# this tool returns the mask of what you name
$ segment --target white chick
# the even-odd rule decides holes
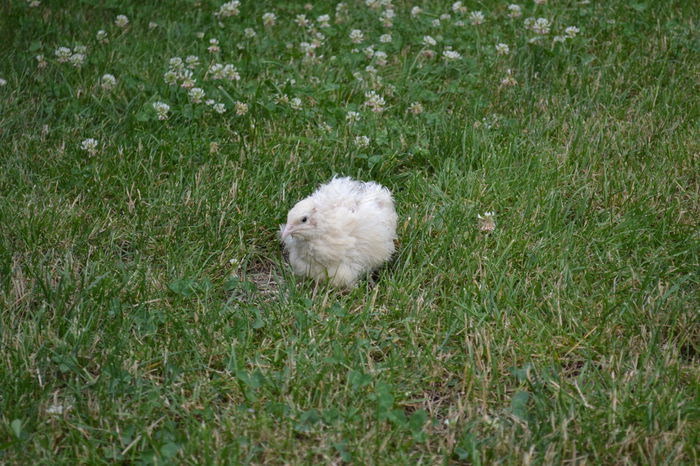
[[[362,182],[346,177],[333,179],[328,183],[321,186],[310,196],[300,201],[289,211],[286,224],[281,226],[281,238],[289,255],[289,260],[295,275],[312,277],[316,281],[327,279],[334,285],[340,287],[351,287],[364,275],[376,269],[389,259],[395,250],[397,216],[392,196],[388,189],[374,182]]]

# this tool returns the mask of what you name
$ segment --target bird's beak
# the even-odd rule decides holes
[[[293,229],[292,225],[286,224],[288,225],[284,225],[284,228],[281,235],[281,239],[283,240],[287,237],[292,233]]]

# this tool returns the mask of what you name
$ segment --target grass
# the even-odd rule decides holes
[[[352,0],[344,23],[335,24],[335,3],[318,1],[306,12],[302,4],[242,3],[238,16],[214,19],[219,2],[45,1],[37,7],[13,0],[0,6],[0,131],[0,461],[7,464],[140,463],[562,464],[697,464],[700,460],[700,334],[699,303],[700,130],[698,12],[689,1],[525,2],[521,19],[509,19],[505,3],[487,0],[465,6],[483,11],[487,21],[478,27],[443,1],[422,2],[423,14],[411,17],[409,2],[396,2],[393,28],[382,26],[377,11]],[[336,173],[379,181],[394,192],[400,217],[398,252],[389,266],[348,293],[293,278],[275,236],[290,207]],[[210,98],[227,106],[224,115],[188,101],[187,91],[163,82],[170,57],[200,57],[194,76]],[[304,12],[310,20],[327,13],[332,20],[314,60],[304,60],[298,44],[315,36],[292,21]],[[55,48],[87,45],[86,61],[80,68],[56,61]],[[522,22],[528,16],[550,18],[552,31],[538,44]],[[212,62],[235,64],[241,81],[204,79]],[[371,44],[389,56],[374,78],[362,49]],[[362,104],[370,87],[386,98],[386,111],[376,115]],[[482,233],[476,215],[495,211],[496,230]],[[438,38],[435,58],[422,56],[424,34]],[[555,44],[551,39],[572,25],[581,28],[577,37]],[[170,104],[169,118],[159,121],[152,105],[156,100]],[[351,28],[364,30],[365,43],[355,46],[347,39]],[[260,18],[267,10],[277,13],[277,25],[265,29]],[[446,45],[463,55],[452,63],[439,58]],[[118,78],[110,92],[98,85],[105,72]],[[86,137],[99,140],[95,156],[80,148]],[[118,13],[130,18],[126,30],[113,25]],[[498,41],[509,44],[510,55],[495,55]],[[359,123],[346,123],[347,110],[362,113]],[[436,27],[430,22],[446,11],[453,16]],[[219,39],[220,53],[206,51],[212,37]],[[247,114],[236,115],[235,101],[248,104]],[[356,136],[370,137],[369,147],[357,147]],[[509,68],[518,85],[502,85]],[[107,44],[95,39],[98,28],[107,31]],[[244,38],[244,27],[255,28],[256,38]],[[424,107],[419,115],[408,110],[415,101]],[[44,54],[47,66],[38,68],[36,54]],[[284,96],[302,99],[297,110]],[[378,42],[389,31],[393,42]]]

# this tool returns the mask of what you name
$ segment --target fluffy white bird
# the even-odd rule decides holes
[[[397,217],[392,196],[388,189],[374,182],[362,182],[346,177],[333,179],[328,183],[321,186],[310,196],[300,201],[289,211],[286,224],[281,226],[281,238],[289,256],[289,261],[295,274],[310,277],[317,281],[327,279],[334,285],[340,287],[352,287],[359,278],[376,269],[389,259],[394,251]]]

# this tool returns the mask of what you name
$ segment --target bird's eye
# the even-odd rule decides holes
[[[304,223],[306,223],[308,219],[308,218],[309,217],[305,216],[301,218],[301,222]]]

